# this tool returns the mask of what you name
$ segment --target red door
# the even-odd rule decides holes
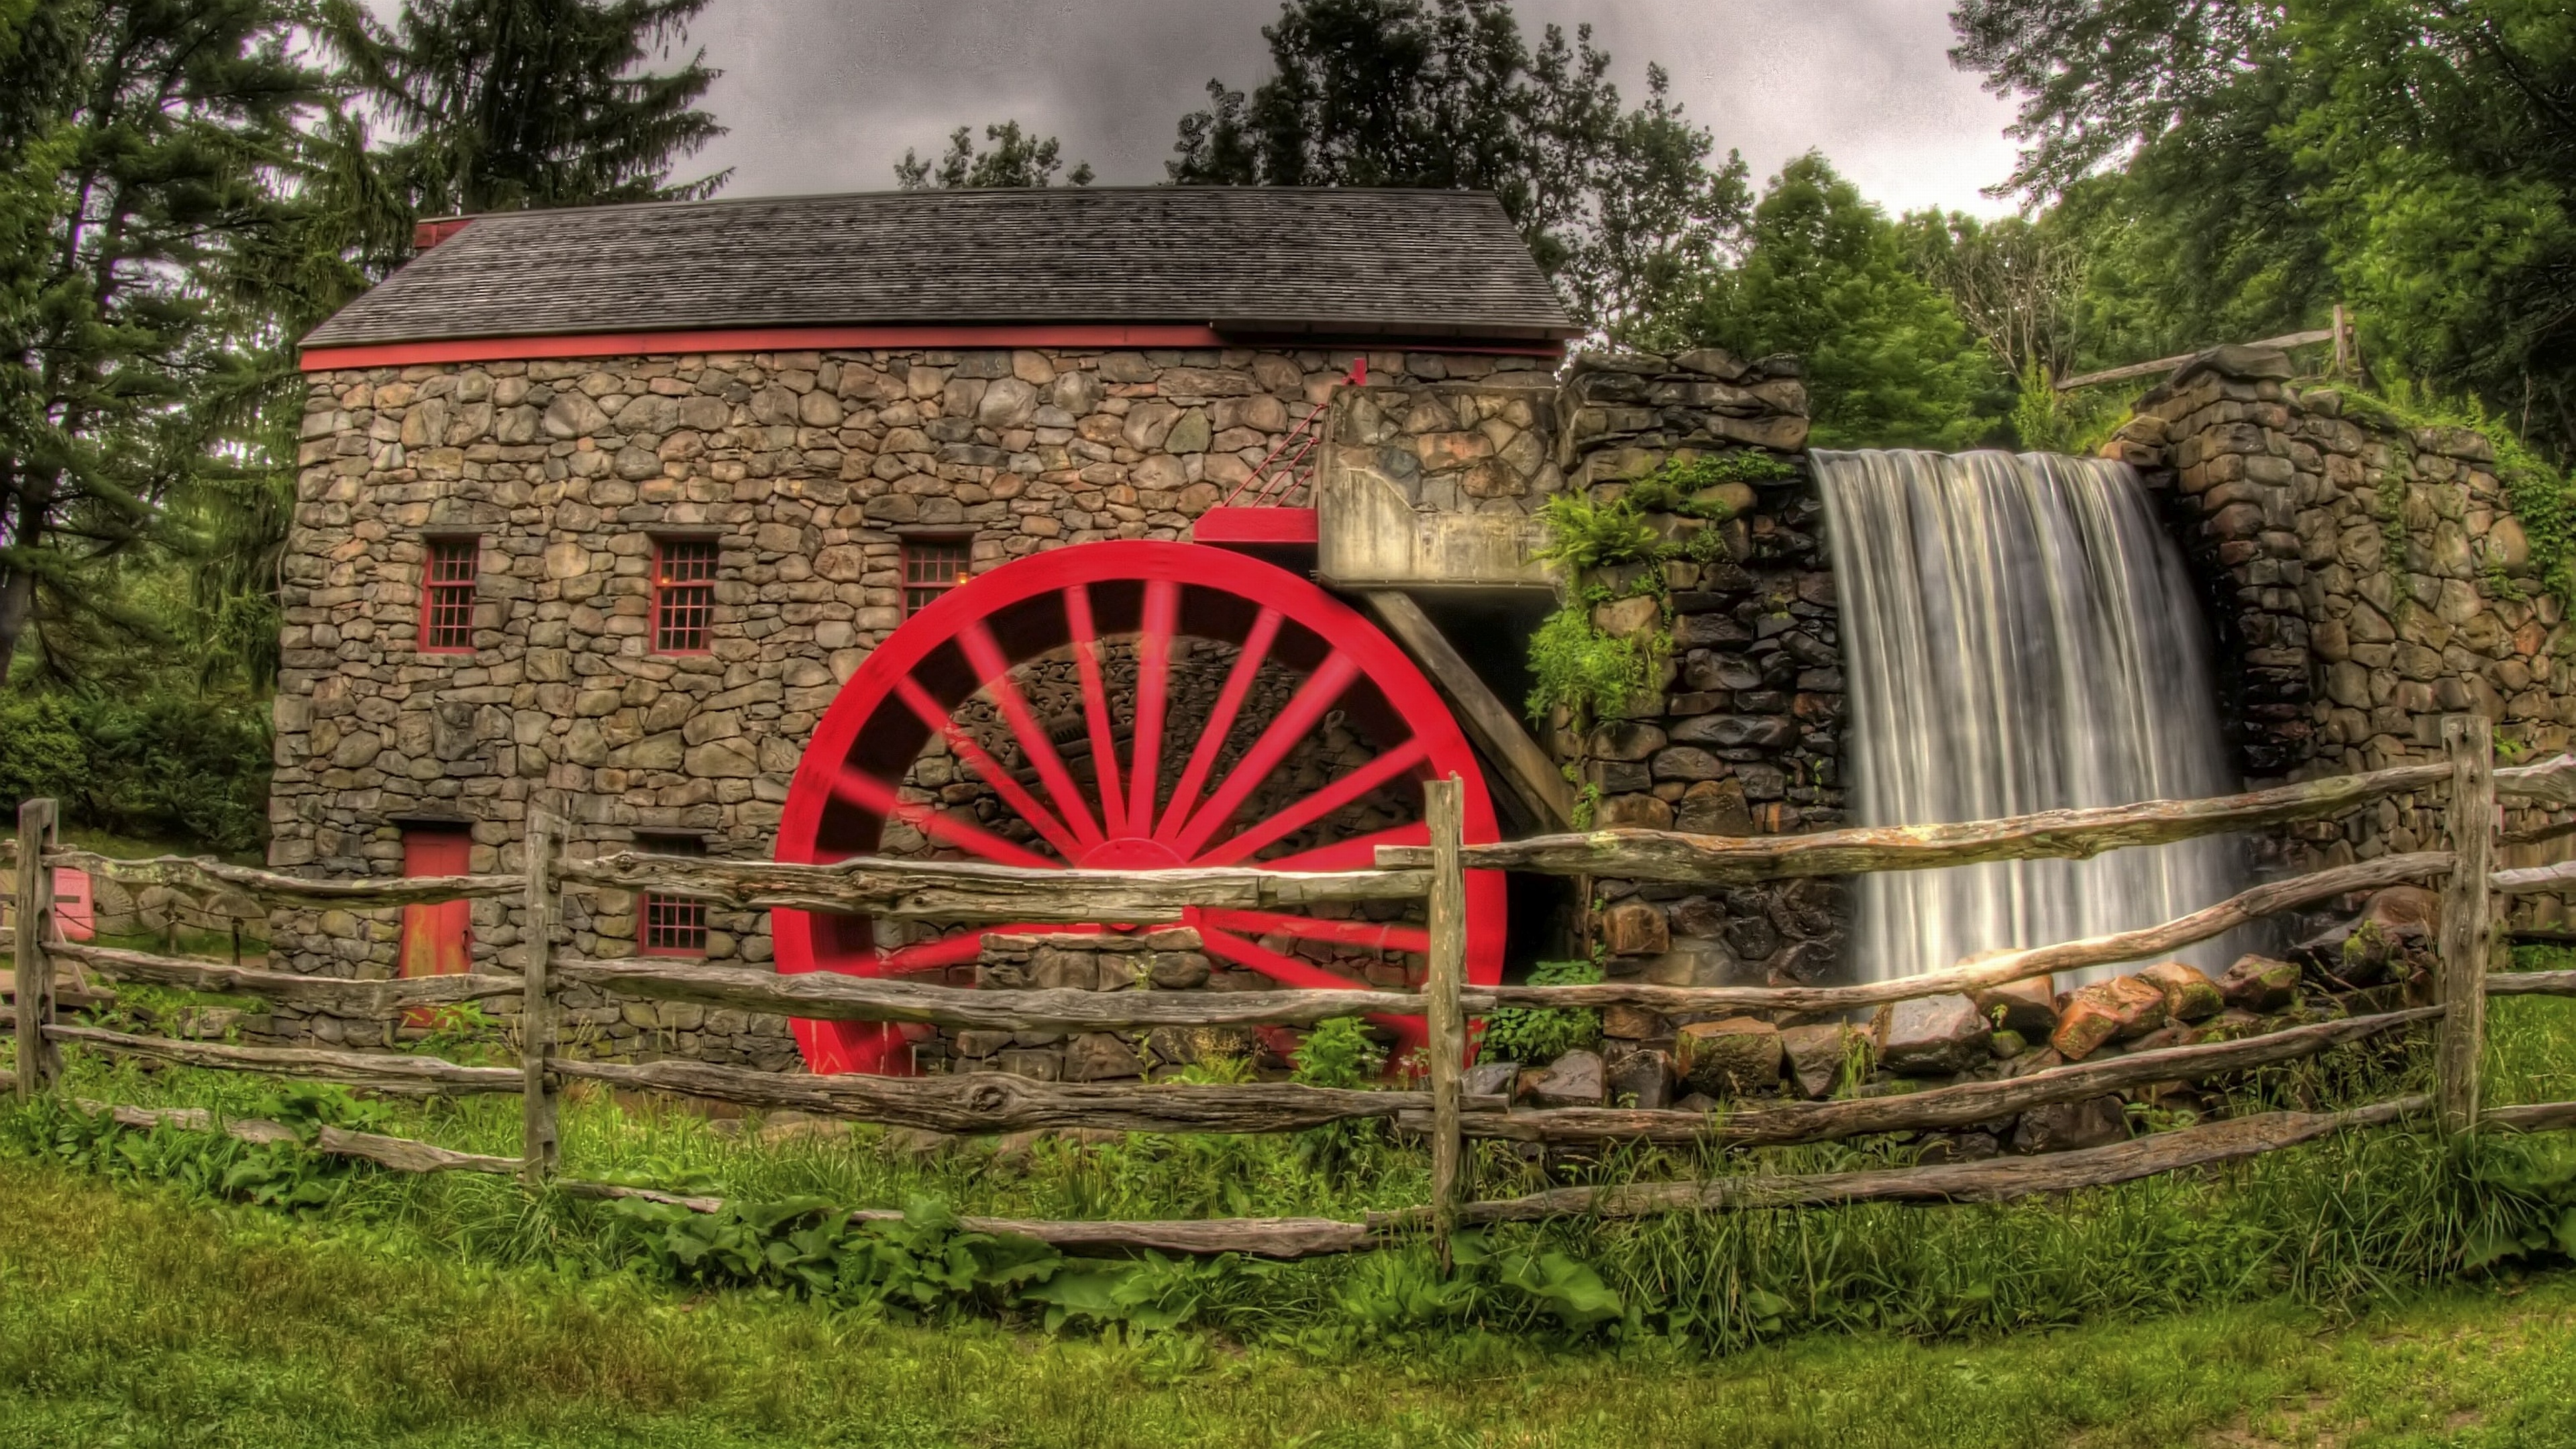
[[[54,872],[55,921],[63,939],[73,942],[85,942],[93,939],[95,918],[91,882],[86,872],[66,867],[57,867]]]
[[[400,975],[404,977],[466,973],[470,968],[470,902],[460,900],[431,905],[408,906],[404,909]],[[470,836],[463,831],[413,829],[403,833],[405,877],[464,875],[470,873]]]

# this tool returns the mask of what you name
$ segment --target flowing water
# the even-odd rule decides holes
[[[1845,754],[1860,824],[1955,822],[2049,809],[2224,794],[2232,790],[2199,611],[2177,550],[2158,525],[2143,485],[2125,464],[2045,454],[1866,451],[1813,454],[1828,514],[1850,694]],[[1862,877],[1849,963],[1857,980],[1885,979],[1943,967],[1986,949],[2043,944],[2153,924],[2218,900],[2232,890],[2240,859],[2234,841],[2215,839],[2109,853],[2091,860],[2014,862]],[[2218,942],[2186,958],[2211,969],[2224,964]]]

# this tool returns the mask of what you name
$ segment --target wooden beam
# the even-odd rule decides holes
[[[115,1053],[155,1058],[186,1065],[332,1081],[354,1086],[396,1092],[516,1093],[524,1086],[520,1068],[462,1066],[436,1058],[384,1053],[367,1053],[311,1048],[262,1048],[134,1035],[86,1027],[56,1025],[46,1028],[43,1035],[56,1042],[72,1042]]]
[[[1489,757],[1500,766],[1504,781],[1542,828],[1568,828],[1573,823],[1573,791],[1557,765],[1521,724],[1519,716],[1497,697],[1416,602],[1401,590],[1370,590],[1364,595],[1375,614],[1457,709],[1461,721]]]
[[[1445,1268],[1465,1191],[1461,1103],[1467,1047],[1466,1021],[1460,997],[1464,985],[1467,932],[1464,874],[1459,862],[1463,827],[1463,785],[1454,777],[1426,783],[1426,813],[1434,859],[1428,914],[1430,944],[1425,991],[1429,999],[1427,1026],[1432,1127],[1432,1226],[1435,1248]]]
[[[2576,1129],[2576,1102],[2564,1101],[2484,1109],[2480,1118],[2480,1130],[2540,1131]]]
[[[661,856],[623,852],[602,857],[560,860],[557,875],[566,883],[626,890],[662,891],[744,908],[810,910],[981,923],[1178,923],[1190,908],[1272,909],[1317,903],[1419,898],[1429,886],[1421,871],[1281,872],[1229,867],[1146,871],[1046,869],[863,857],[826,865]]]
[[[2240,1160],[2304,1143],[2336,1132],[2391,1122],[2427,1110],[2430,1099],[2417,1095],[2336,1113],[2272,1112],[2161,1133],[2099,1148],[1882,1171],[1800,1175],[1739,1175],[1694,1182],[1643,1183],[1557,1189],[1515,1199],[1469,1203],[1463,1217],[1472,1225],[1566,1217],[1617,1218],[1670,1212],[1829,1206],[1870,1201],[1913,1203],[1996,1202],[2039,1193],[2109,1185],[2183,1169]],[[1423,1221],[1421,1210],[1372,1219],[1387,1226]]]
[[[1813,1102],[1748,1101],[1718,1113],[1588,1108],[1478,1115],[1465,1120],[1464,1131],[1470,1137],[1554,1143],[1610,1140],[1761,1146],[1824,1141],[1884,1132],[1952,1128],[2000,1120],[2039,1106],[2076,1101],[2154,1082],[2189,1081],[2312,1056],[2329,1048],[2441,1017],[2443,1008],[2431,1007],[2320,1023],[2231,1041],[2165,1049],[2056,1067],[2005,1081],[1973,1082],[1893,1096]]]
[[[390,877],[343,881],[314,880],[228,864],[210,857],[162,857],[140,860],[115,859],[86,851],[58,851],[45,856],[49,864],[82,870],[93,877],[129,886],[163,886],[189,893],[228,899],[224,913],[257,920],[263,913],[260,907],[374,909],[519,894],[524,889],[521,877],[509,875],[394,878]]]
[[[2510,995],[2545,995],[2576,996],[2576,970],[2491,972],[2485,976],[2484,989],[2487,996]]]
[[[1501,986],[1477,988],[1471,995],[1504,1006],[1576,1006],[1637,1005],[1667,1013],[1755,1010],[1807,1012],[1835,1011],[1990,987],[2055,972],[2150,958],[2214,937],[2280,911],[2342,895],[2448,874],[2455,860],[2447,851],[2381,857],[2260,885],[2183,917],[2146,928],[2076,941],[1988,954],[1940,971],[1846,987],[1674,987],[1627,981],[1560,986]]]
[[[629,1090],[670,1092],[768,1109],[793,1109],[829,1116],[966,1135],[1042,1129],[1087,1128],[1159,1133],[1263,1133],[1297,1131],[1335,1121],[1394,1117],[1407,1110],[1428,1111],[1431,1097],[1426,1092],[1325,1089],[1285,1083],[1219,1084],[1047,1083],[998,1072],[907,1078],[858,1075],[794,1075],[679,1061],[627,1064],[564,1059],[553,1064],[561,1076],[594,1080]],[[1501,1098],[1480,1098],[1470,1102],[1472,1109],[1499,1110]]]
[[[79,943],[58,943],[49,953],[87,966],[107,978],[206,993],[252,995],[275,1004],[297,1006],[351,1018],[385,1019],[417,1007],[436,1006],[516,994],[524,990],[520,977],[480,973],[371,981],[245,968],[217,962],[169,957]]]
[[[40,798],[20,802],[17,818],[18,853],[14,896],[16,913],[13,964],[14,1009],[19,1068],[14,1086],[22,1104],[48,1089],[60,1071],[60,1055],[44,1034],[55,1018],[53,973],[47,951],[58,932],[54,930],[52,872],[45,864],[46,853],[56,840],[56,801]]]
[[[555,1042],[555,1004],[548,978],[556,920],[557,900],[550,875],[556,841],[556,821],[544,812],[530,812],[523,848],[525,855],[525,889],[522,937],[525,954],[520,1047],[523,1077],[523,1180],[534,1187],[554,1172],[558,1156],[558,1107],[554,1082],[547,1070]],[[644,912],[636,911],[639,926]]]
[[[2052,384],[2056,391],[2064,392],[2095,385],[2170,372],[2203,354],[2195,352],[2070,377]],[[2285,349],[2334,341],[2339,336],[2335,328],[2301,331],[2243,345],[2251,348]]]
[[[2473,1131],[2477,1125],[2485,1031],[2485,980],[2505,948],[2491,892],[2493,840],[2498,821],[2493,777],[2492,724],[2482,713],[2447,716],[2441,726],[2452,778],[2444,824],[2457,862],[2443,894],[2438,929],[2438,999],[2449,1008],[2436,1035],[2436,1089],[2442,1130],[2455,1135]]]
[[[566,981],[632,995],[818,1019],[922,1022],[963,1029],[1094,1032],[1163,1025],[1194,1026],[1308,1025],[1336,1017],[1379,1014],[1414,1015],[1426,1009],[1423,998],[1413,993],[1362,989],[1275,990],[1246,992],[1096,991],[1078,989],[992,990],[938,986],[892,978],[862,978],[820,971],[791,975],[663,958],[624,958],[601,961],[557,960],[554,973]]]
[[[2241,795],[2201,800],[2156,800],[2127,805],[2050,811],[1957,824],[1851,828],[1800,835],[1725,837],[1633,828],[1547,836],[1465,848],[1466,868],[1496,868],[1708,885],[1748,884],[1770,879],[1940,868],[2004,860],[2088,858],[2111,849],[2159,844],[2337,814],[2383,796],[2434,787],[2449,778],[2446,765],[2428,764],[2305,781]],[[1380,846],[1375,857],[1381,868],[1418,868],[1428,863],[1427,846]]]

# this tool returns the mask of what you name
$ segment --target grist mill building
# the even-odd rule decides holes
[[[1526,629],[1557,603],[1530,514],[1553,491],[1644,470],[1679,445],[1800,450],[1805,430],[1795,369],[1710,355],[1563,370],[1573,325],[1494,199],[1477,193],[1156,188],[872,194],[520,212],[429,224],[422,255],[304,340],[309,397],[286,594],[271,862],[330,875],[509,870],[531,808],[565,817],[573,853],[646,850],[792,860],[926,852],[1027,864],[1356,863],[1419,826],[1419,781],[1435,770],[1468,778],[1472,834],[1562,826],[1579,794],[1520,718]],[[1421,926],[1399,920],[1234,919],[1074,944],[954,935],[913,941],[868,921],[576,891],[560,947],[595,956],[676,953],[763,970],[937,971],[947,980],[1261,988],[1275,982],[1404,979]],[[1732,525],[1748,564],[1677,581],[1697,724],[1622,723],[1590,769],[1600,820],[1755,830],[1831,819],[1829,690],[1797,695],[1801,664],[1768,628],[1738,713],[1708,649],[1756,631],[1713,615],[1769,591],[1818,658],[1833,646],[1808,534],[1752,508]],[[285,912],[271,923],[279,963],[370,976],[516,966],[527,949],[507,902],[388,914]],[[1118,1076],[1209,1044],[885,1039],[824,1027],[803,1045],[817,1065]],[[795,1052],[782,1023],[690,1006],[597,1003],[570,1013],[575,1050],[784,1064]],[[1705,973],[1726,907],[1705,900],[1613,908],[1603,923],[1623,963]],[[1474,972],[1487,978],[1569,929],[1560,899],[1497,879],[1479,883]],[[276,1035],[339,1039],[342,1022],[278,1017]],[[1813,948],[1790,923],[1764,954]]]
[[[1796,359],[1565,354],[1576,330],[1493,198],[1472,193],[1157,188],[868,194],[527,212],[429,224],[420,257],[305,339],[310,391],[287,576],[271,852],[276,867],[333,876],[513,869],[532,808],[568,820],[568,848],[824,861],[860,854],[935,855],[1043,868],[1201,863],[1338,869],[1420,836],[1421,780],[1462,776],[1472,840],[1590,823],[1746,836],[1845,823],[1843,643]],[[2248,785],[2436,757],[2439,714],[2474,707],[2524,748],[2563,748],[2576,710],[2559,601],[2540,587],[2483,438],[2355,418],[2275,352],[2222,347],[2177,370],[2106,450],[2139,468],[2207,601],[2223,723]],[[1425,936],[1419,919],[1373,910],[1203,911],[1179,930],[947,932],[814,912],[737,913],[692,900],[572,891],[558,951],[681,955],[755,970],[922,974],[957,985],[1234,990],[1412,979]],[[1574,952],[1668,984],[1816,982],[1846,968],[1844,888],[1825,879],[1713,890],[1601,880],[1578,902],[1554,881],[1479,873],[1471,883],[1471,978]],[[1533,513],[1559,491],[1606,499],[1670,459],[1751,454],[1711,520],[1655,517],[1707,537],[1591,613],[1603,632],[1661,636],[1661,688],[1584,732],[1523,718],[1531,630],[1566,599]],[[1091,1081],[1285,1042],[1184,1033],[1064,1037],[800,1023],[574,995],[571,1050],[850,1070],[999,1071]],[[290,911],[270,922],[279,964],[363,976],[517,967],[529,948],[506,901],[389,914]],[[2259,838],[2256,868],[2281,871],[2416,847],[2432,806],[2409,799]],[[254,1035],[342,1041],[360,1027],[282,1012],[246,1023]],[[2519,905],[2536,928],[2563,927],[2558,899]]]

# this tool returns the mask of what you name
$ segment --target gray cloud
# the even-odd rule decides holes
[[[1209,77],[1249,87],[1267,65],[1259,28],[1278,13],[1277,0],[1028,0],[714,0],[690,37],[724,73],[708,103],[730,132],[699,159],[705,167],[732,167],[731,196],[883,188],[906,147],[933,154],[953,127],[1012,118],[1063,139],[1068,160],[1089,159],[1107,183],[1159,182],[1179,115],[1200,105]],[[1592,23],[1626,95],[1641,96],[1647,62],[1662,63],[1691,114],[1764,176],[1809,147],[1824,151],[1873,198],[1895,209],[1938,204],[1990,214],[2002,208],[1977,193],[2009,171],[2013,148],[2000,134],[2010,110],[1948,65],[1946,7],[1937,0],[1812,0],[1804,7],[1752,0],[1520,0],[1523,25]]]

